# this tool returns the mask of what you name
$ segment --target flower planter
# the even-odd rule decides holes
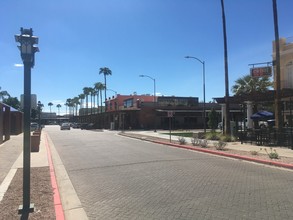
[[[40,140],[40,135],[36,134],[32,134],[34,135],[31,135],[31,152],[39,152]]]

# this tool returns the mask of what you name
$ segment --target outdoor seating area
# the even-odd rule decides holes
[[[293,129],[292,127],[288,127],[286,128],[282,128],[280,132],[280,129],[279,131],[275,128],[255,129],[248,129],[245,131],[240,131],[238,136],[241,143],[249,143],[254,144],[260,146],[274,146],[274,147],[278,146],[283,147],[287,147],[291,149],[293,149]]]

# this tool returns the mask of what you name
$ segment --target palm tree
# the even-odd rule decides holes
[[[69,97],[66,101],[65,105],[67,106],[69,111],[69,116],[71,112],[70,110],[72,99],[70,98]],[[67,113],[67,110],[66,111]]]
[[[98,82],[94,84],[94,87],[97,92],[97,103],[99,109],[99,93],[101,96],[102,90],[101,92],[103,85],[101,82]]]
[[[106,101],[106,96],[107,98],[106,91],[107,90],[106,77],[108,75],[112,75],[112,72],[109,68],[105,67],[104,68],[100,68],[99,74],[104,74],[104,78],[105,92],[105,103]]]
[[[66,106],[66,114],[64,115],[67,115],[67,111],[68,103],[63,104]]]
[[[226,107],[225,116],[226,114],[225,121],[225,128],[224,132],[226,135],[230,135],[231,132],[230,127],[230,114],[229,95],[229,91],[228,66],[228,61],[227,44],[226,27],[226,23],[224,5],[224,0],[221,0],[222,14],[223,31],[224,45],[224,55],[225,73],[225,101]]]
[[[53,103],[51,102],[49,102],[48,105],[50,108],[50,115],[51,113],[51,108],[53,105]]]
[[[84,96],[85,94],[86,102],[86,116],[88,113],[88,96],[90,91],[88,90],[91,88],[87,87],[84,87],[83,90]]]
[[[58,109],[58,114],[60,117],[60,112],[61,104],[57,104],[56,106]]]
[[[75,115],[77,116],[78,105],[80,105],[79,98],[80,97],[74,97],[72,100],[72,104],[74,108],[75,106]]]
[[[81,93],[83,94],[79,94],[78,96],[80,101],[80,108],[84,107],[83,106],[83,101],[85,98],[85,94]]]
[[[100,86],[100,101],[101,107],[100,111],[102,114],[102,102],[103,104],[102,99],[102,91],[105,90],[106,92],[105,86],[106,85],[102,84]],[[106,101],[106,100],[105,99],[105,101]]]
[[[273,87],[273,82],[270,81],[269,77],[258,77],[260,78],[253,77],[250,75],[246,75],[240,78],[239,78],[235,81],[235,85],[233,85],[231,91],[236,95],[240,95],[244,94],[247,95],[251,94],[255,92],[263,92],[267,91],[271,88]]]
[[[92,113],[93,102],[93,98],[95,91],[95,89],[91,87],[89,87],[89,93],[91,100],[91,115]]]

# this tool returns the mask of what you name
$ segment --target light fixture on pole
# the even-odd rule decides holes
[[[200,62],[203,66],[203,100],[204,98],[203,103],[203,117],[204,129],[204,133],[206,133],[206,113],[205,102],[206,104],[205,97],[205,61],[203,61],[195,57],[191,56],[185,56],[185,58],[190,59],[188,58],[194,59]]]
[[[115,96],[117,96],[117,91],[110,89],[107,88],[107,90],[111,91],[115,93]]]
[[[35,36],[33,36],[33,29],[25,29],[21,28],[21,35],[15,35],[15,39],[17,43],[21,43],[18,47],[20,50],[21,56],[24,66],[24,123],[23,146],[23,205],[20,205],[19,210],[18,209],[19,214],[25,214],[34,211],[34,204],[30,204],[30,151],[31,153],[30,147],[31,143],[30,138],[30,123],[31,101],[31,68],[33,68],[35,59],[35,53],[39,51],[38,47],[34,45],[38,43],[38,38]]]
[[[153,94],[154,98],[154,109],[155,111],[156,103],[156,82],[155,78],[152,77],[147,75],[139,75],[139,77],[146,77],[152,80],[153,80],[154,86],[154,96]],[[156,119],[154,122],[155,131],[156,133]]]

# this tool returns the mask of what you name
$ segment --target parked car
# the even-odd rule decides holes
[[[268,119],[270,120],[263,121],[259,121],[258,124],[261,129],[267,128],[270,127],[271,128],[275,126],[275,119]]]
[[[70,130],[70,123],[62,123],[60,127],[61,130]]]
[[[96,128],[94,127],[94,123],[82,123],[80,127],[82,130],[84,129],[88,130]]]
[[[80,123],[72,123],[71,126],[73,128],[80,128]]]

